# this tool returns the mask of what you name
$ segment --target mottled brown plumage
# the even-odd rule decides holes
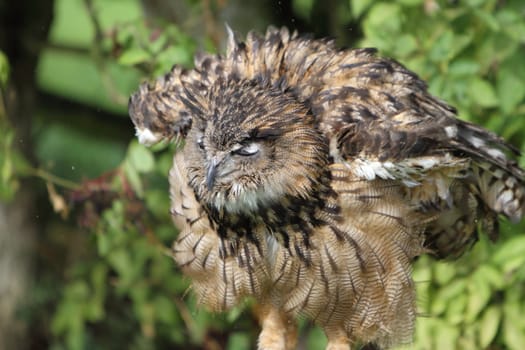
[[[147,144],[164,139],[186,139],[184,149],[176,154],[169,176],[173,219],[180,232],[173,248],[175,261],[190,279],[201,304],[218,311],[229,309],[247,297],[255,298],[262,327],[259,349],[294,349],[296,330],[290,320],[301,314],[311,318],[326,331],[329,349],[348,349],[355,341],[375,343],[385,348],[411,340],[416,314],[414,285],[410,274],[413,259],[426,251],[440,257],[458,257],[476,240],[479,227],[493,238],[497,237],[497,218],[500,214],[518,222],[524,211],[524,173],[509,156],[518,153],[495,134],[456,118],[454,109],[428,93],[425,83],[397,62],[376,56],[374,49],[340,50],[329,40],[316,40],[270,27],[264,38],[250,32],[245,42],[239,42],[230,31],[227,55],[197,55],[194,70],[174,69],[151,85],[143,84],[130,101],[130,113],[140,141]]]

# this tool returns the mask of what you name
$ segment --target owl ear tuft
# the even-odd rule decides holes
[[[236,49],[240,41],[238,39],[236,34],[232,29],[227,23],[225,23],[225,27],[227,32],[227,39],[226,54],[228,57],[231,56]]]

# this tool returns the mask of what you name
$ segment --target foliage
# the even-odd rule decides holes
[[[429,84],[430,91],[453,104],[459,109],[460,117],[486,125],[506,138],[513,138],[517,143],[523,141],[523,127],[525,87],[522,83],[525,79],[525,68],[519,62],[525,61],[525,52],[522,45],[525,39],[525,22],[523,18],[523,3],[518,1],[509,1],[502,5],[497,1],[468,1],[463,5],[450,6],[445,3],[426,1],[405,1],[397,3],[376,3],[367,11],[363,20],[364,38],[361,45],[378,47],[384,54],[395,57],[422,76]]]
[[[20,176],[35,175],[48,183],[48,195],[56,210],[70,216],[65,222],[68,233],[53,251],[68,251],[74,235],[87,247],[56,274],[49,272],[37,282],[33,296],[21,310],[21,316],[31,325],[43,327],[51,349],[99,349],[212,348],[243,349],[253,347],[257,327],[248,307],[244,306],[223,315],[211,315],[196,306],[187,282],[176,269],[170,257],[170,245],[177,235],[170,221],[167,176],[175,145],[159,145],[150,150],[130,140],[133,127],[128,122],[129,134],[119,142],[103,140],[103,128],[72,135],[69,115],[59,128],[48,122],[44,111],[33,127],[40,168],[31,168],[14,148],[14,133],[0,108],[0,131],[4,136],[0,141],[0,199],[13,199]],[[525,151],[525,7],[520,0],[469,0],[464,2],[424,0],[381,1],[373,0],[332,0],[340,11],[332,19],[338,27],[357,26],[351,33],[362,33],[357,45],[377,47],[382,55],[394,57],[427,80],[431,91],[457,107],[460,117],[486,126],[507,138],[518,148]],[[127,96],[137,88],[139,81],[167,72],[173,63],[189,66],[197,45],[181,24],[141,18],[138,1],[129,0],[117,2],[57,0],[55,21],[50,36],[51,46],[41,54],[38,72],[39,87],[43,91],[125,117]],[[418,320],[416,339],[410,349],[521,349],[525,341],[525,323],[521,316],[525,310],[525,249],[524,226],[502,222],[502,238],[496,245],[483,237],[471,252],[456,262],[438,262],[427,256],[418,261],[414,274],[418,291],[420,316]],[[316,16],[322,0],[292,0],[291,7],[294,15],[308,26],[327,19]],[[309,349],[321,348],[326,341],[319,330],[304,322],[301,330]],[[8,65],[0,54],[0,85],[4,85]],[[200,12],[218,11],[221,7],[202,1]],[[68,51],[59,48],[72,45],[76,50]],[[47,235],[57,226],[49,224]]]

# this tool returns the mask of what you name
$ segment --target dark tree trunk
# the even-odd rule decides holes
[[[36,86],[35,75],[38,56],[41,47],[46,40],[53,13],[53,0],[34,1],[28,0],[18,0],[16,1],[1,1],[0,6],[0,48],[8,57],[11,67],[11,73],[7,91],[5,92],[6,110],[10,123],[16,128],[16,147],[31,161],[35,161],[31,150],[31,122],[35,107]],[[24,349],[28,347],[29,341],[25,325],[16,315],[17,308],[26,298],[32,279],[32,257],[34,256],[36,235],[38,231],[38,221],[34,206],[35,196],[33,182],[24,180],[14,200],[9,203],[0,203],[0,349]]]

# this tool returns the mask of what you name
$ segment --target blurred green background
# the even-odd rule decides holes
[[[427,81],[432,92],[458,108],[460,118],[476,122],[503,136],[525,152],[525,2],[521,0],[408,0],[396,1],[356,0],[285,0],[281,1],[233,0],[19,0],[0,3],[0,349],[254,349],[258,328],[249,306],[241,306],[227,314],[213,315],[197,307],[191,291],[169,256],[169,248],[176,235],[168,214],[167,174],[174,148],[166,145],[147,149],[135,143],[133,126],[127,116],[127,99],[140,82],[167,72],[174,63],[190,67],[195,51],[222,52],[226,22],[243,35],[252,28],[261,32],[270,24],[314,33],[317,37],[334,36],[342,47],[377,47],[381,54],[396,58]],[[494,245],[485,237],[465,256],[455,262],[438,262],[426,256],[418,260],[413,274],[417,284],[419,313],[415,341],[408,349],[525,349],[525,224],[514,225],[502,220],[500,240]],[[306,321],[301,322],[300,349],[321,349],[326,341],[321,331]]]

